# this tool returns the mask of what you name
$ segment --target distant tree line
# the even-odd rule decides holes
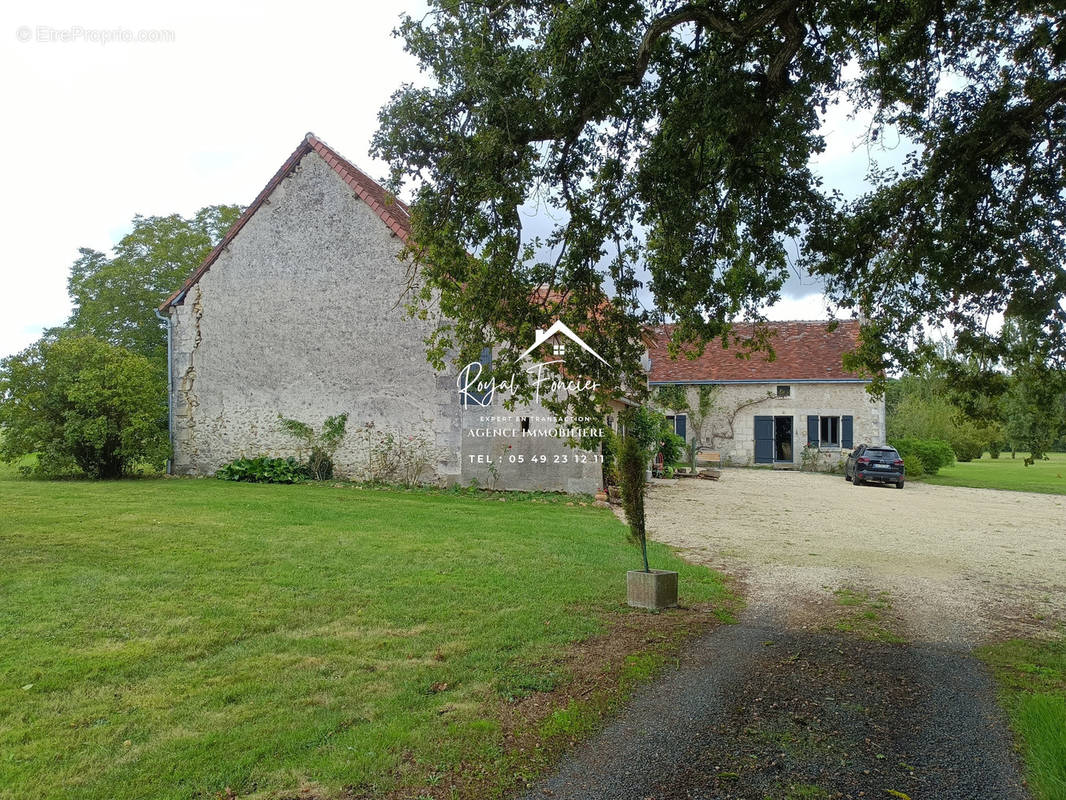
[[[890,442],[911,439],[948,442],[960,462],[979,458],[986,451],[995,459],[1005,450],[1028,453],[1032,458],[1042,458],[1048,451],[1066,451],[1066,371],[1059,369],[1042,349],[1040,339],[1029,323],[1008,318],[1001,333],[1008,344],[1005,355],[993,362],[962,356],[947,342],[928,345],[918,365],[886,385],[887,437]]]

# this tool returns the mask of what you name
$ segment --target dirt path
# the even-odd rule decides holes
[[[766,800],[894,797],[900,800],[972,800],[979,797],[1022,800],[1027,796],[989,673],[969,652],[974,644],[993,635],[1035,632],[1066,616],[1066,497],[912,485],[905,488],[857,487],[829,476],[728,469],[720,482],[687,481],[653,487],[648,504],[649,536],[681,548],[686,557],[734,573],[743,583],[748,604],[739,624],[720,628],[691,647],[678,664],[632,702],[602,734],[570,755],[553,775],[538,783],[525,797],[561,800]]]
[[[789,630],[782,621],[749,613],[740,624],[720,628],[688,650],[680,663],[634,701],[603,733],[571,754],[554,774],[537,784],[523,800],[728,800],[784,800],[892,797],[915,800],[1024,800],[1026,796],[987,672],[972,658],[951,648],[871,643],[843,634]]]

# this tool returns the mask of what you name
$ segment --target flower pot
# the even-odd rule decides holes
[[[656,610],[678,606],[678,575],[677,571],[653,570],[649,572],[634,570],[627,573],[627,601],[630,606]]]
[[[595,493],[595,500],[600,501],[607,501],[608,497],[607,493],[601,489]]]

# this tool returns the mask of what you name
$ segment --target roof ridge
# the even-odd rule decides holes
[[[859,322],[855,320],[766,321],[770,328],[775,356],[772,360],[766,352],[761,351],[744,358],[736,358],[744,353],[743,348],[705,347],[699,356],[690,358],[688,353],[676,359],[670,357],[669,344],[675,325],[663,325],[648,341],[648,354],[651,361],[650,383],[733,382],[786,382],[792,380],[866,380],[861,375],[847,370],[843,367],[843,356],[859,344]]]
[[[370,206],[398,237],[405,241],[409,233],[409,213],[406,205],[366,173],[313,133],[309,133],[306,138],[307,142],[356,193],[365,202]],[[402,214],[402,218],[392,212],[396,209]],[[374,196],[379,192],[382,194],[381,200]]]
[[[161,312],[183,299],[185,294],[197,283],[234,239],[247,222],[259,209],[285,178],[292,173],[304,156],[313,151],[351,188],[357,197],[369,206],[394,234],[406,242],[410,232],[409,207],[323,141],[312,132],[307,132],[298,146],[213,249],[179,289],[166,298],[158,308]]]

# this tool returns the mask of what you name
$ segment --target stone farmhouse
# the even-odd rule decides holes
[[[663,408],[680,436],[719,453],[724,464],[800,465],[805,446],[818,465],[832,466],[857,443],[882,443],[885,438],[885,400],[872,398],[866,390],[870,380],[843,370],[842,357],[858,345],[859,322],[845,320],[830,331],[828,322],[770,322],[775,359],[759,352],[748,359],[736,358],[736,351],[711,343],[698,359],[671,359],[666,351],[671,332],[669,325],[657,331],[649,346],[651,387],[682,386],[687,400],[685,409]],[[712,409],[696,430],[690,422],[693,409],[698,409],[699,387],[712,387]]]
[[[229,461],[240,456],[307,456],[279,426],[279,415],[319,427],[327,417],[347,412],[349,434],[333,460],[340,473],[363,478],[368,446],[357,430],[372,422],[376,433],[389,432],[400,442],[428,441],[434,456],[422,477],[443,485],[476,483],[497,488],[592,493],[602,486],[602,456],[567,447],[562,432],[581,426],[581,420],[558,420],[536,403],[504,408],[504,395],[460,391],[462,373],[437,373],[425,359],[424,342],[436,321],[410,318],[401,301],[408,282],[407,266],[397,258],[410,234],[408,207],[314,135],[307,135],[208,257],[158,309],[167,323],[172,473],[208,476]],[[805,440],[819,439],[824,449],[850,446],[853,437],[883,439],[884,407],[865,398],[863,381],[841,372],[840,357],[854,343],[854,328],[844,324],[833,334],[812,323],[781,326],[777,362],[744,361],[710,347],[702,359],[669,361],[664,345],[651,345],[651,384],[720,385],[720,408],[758,398],[729,419],[707,420],[701,432],[694,431],[682,409],[670,410],[678,433],[722,449],[729,459],[743,463],[795,462]],[[572,343],[554,327],[529,344],[532,355],[559,358]]]
[[[159,308],[168,323],[171,472],[207,476],[232,459],[246,455],[301,456],[294,441],[278,428],[279,414],[319,427],[328,416],[347,412],[349,434],[334,460],[340,472],[359,477],[367,460],[365,441],[352,431],[368,422],[402,442],[424,436],[436,452],[425,478],[447,485],[459,482],[513,489],[595,492],[603,482],[600,455],[566,447],[560,423],[539,406],[502,407],[503,396],[459,392],[456,373],[437,374],[425,360],[424,341],[435,322],[410,318],[401,302],[407,279],[406,265],[397,258],[410,232],[408,207],[314,135],[309,133],[203,263]],[[536,345],[560,353],[568,345],[552,335]]]

